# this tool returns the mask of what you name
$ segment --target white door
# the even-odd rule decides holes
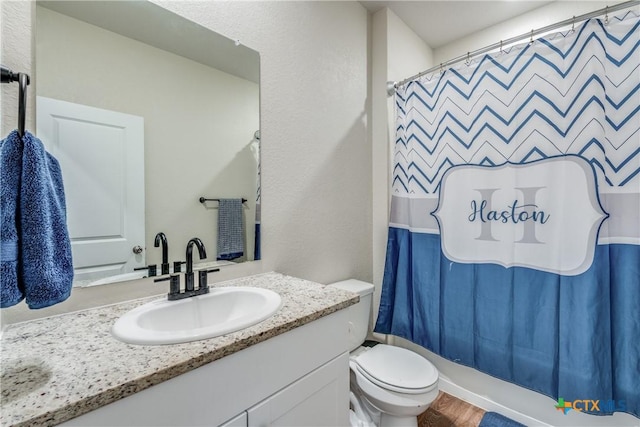
[[[37,101],[37,135],[43,142],[50,153],[59,161],[62,171],[66,197],[68,225],[71,241],[76,281],[87,281],[132,271],[134,267],[145,266],[145,253],[134,254],[134,246],[145,247],[144,213],[144,121],[141,117],[38,96]]]

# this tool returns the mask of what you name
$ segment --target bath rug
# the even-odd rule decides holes
[[[494,412],[487,412],[483,417],[478,427],[526,427],[526,426],[502,415]]]

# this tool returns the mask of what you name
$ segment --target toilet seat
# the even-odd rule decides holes
[[[438,373],[435,367],[427,360],[421,356],[407,349],[383,344],[379,344],[352,358],[356,369],[368,380],[380,387],[395,392],[409,394],[421,394],[426,393],[437,387]]]

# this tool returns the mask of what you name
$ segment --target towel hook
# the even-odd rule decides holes
[[[19,89],[19,113],[18,132],[21,137],[23,137],[25,132],[26,113],[27,99],[27,87],[29,84],[29,75],[22,73],[18,73]]]
[[[24,137],[26,117],[27,95],[27,87],[30,83],[29,75],[22,73],[15,73],[11,70],[3,66],[1,67],[1,77],[0,81],[3,83],[9,83],[17,81],[19,84],[19,98],[18,133],[20,137]]]

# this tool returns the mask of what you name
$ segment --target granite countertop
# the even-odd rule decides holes
[[[44,426],[55,425],[174,377],[339,310],[357,302],[358,295],[312,282],[276,273],[265,273],[210,285],[211,287],[232,286],[250,286],[270,289],[280,294],[284,304],[273,317],[247,329],[215,338],[182,344],[154,346],[128,345],[111,336],[110,329],[117,318],[133,308],[163,296],[152,297],[10,325],[4,332],[1,343],[1,403],[0,426]]]

